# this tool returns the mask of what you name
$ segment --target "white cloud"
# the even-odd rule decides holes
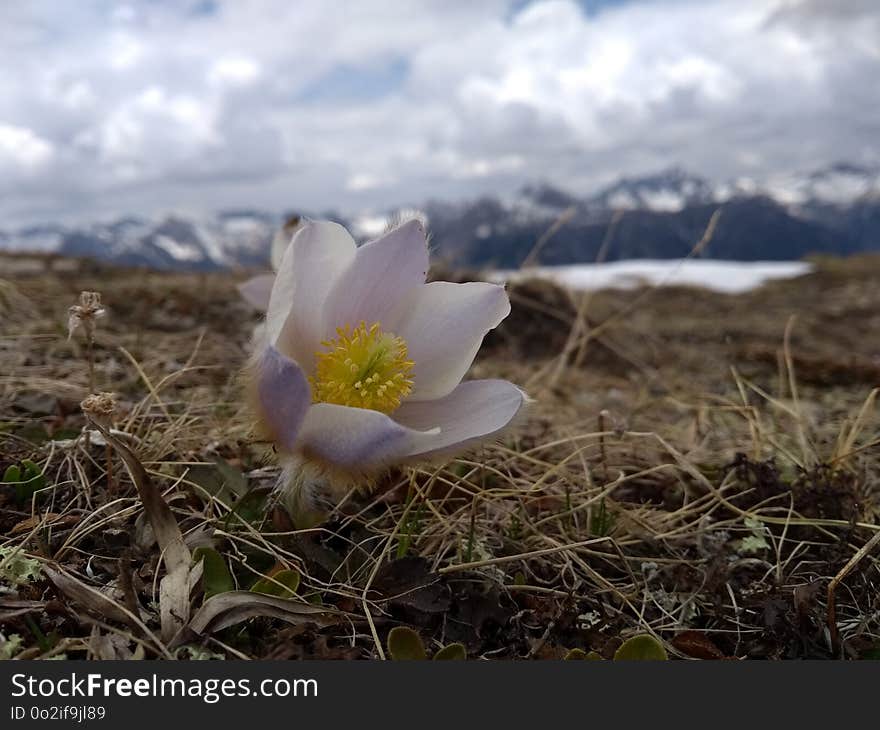
[[[183,0],[110,7],[103,3],[35,2],[0,6],[0,63],[17,71],[6,80],[0,103],[0,132],[0,229],[9,218],[87,216],[100,212],[145,212],[177,205],[342,208],[362,205],[416,203],[430,196],[462,197],[484,191],[506,191],[540,178],[584,192],[621,174],[638,174],[676,163],[716,178],[783,174],[840,160],[880,161],[880,90],[875,82],[880,64],[880,5],[864,0],[631,0],[587,16],[573,0],[535,0],[527,4],[496,0],[475,3],[371,1],[218,0],[216,9]]]
[[[26,175],[46,164],[53,154],[53,147],[48,141],[41,138],[29,129],[0,123],[0,170],[6,171],[7,166],[13,167],[13,174],[16,167]]]
[[[145,55],[145,44],[129,33],[114,34],[109,40],[108,59],[110,66],[117,71],[125,71],[136,65]]]
[[[382,187],[388,183],[380,177],[370,172],[359,172],[350,176],[346,182],[346,189],[352,191],[356,192],[372,190]]]
[[[221,58],[214,62],[208,74],[209,82],[216,85],[245,85],[251,83],[259,76],[260,70],[259,64],[252,59],[244,56],[231,56]]]

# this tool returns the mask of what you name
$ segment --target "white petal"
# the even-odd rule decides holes
[[[288,233],[285,227],[278,231],[273,238],[270,251],[270,259],[273,270],[277,271],[280,267],[283,256],[289,245],[293,237],[293,233]]]
[[[322,327],[324,306],[331,289],[339,277],[352,264],[357,249],[354,240],[342,226],[331,222],[309,222],[299,229],[283,255],[271,294],[267,315],[267,341],[295,360],[309,373],[313,370],[314,353],[320,348],[320,343],[324,336]]]
[[[518,388],[505,380],[477,380],[462,383],[448,395],[437,400],[418,402],[406,401],[394,414],[394,418],[404,426],[422,432],[439,427],[439,433],[418,443],[408,456],[440,455],[464,449],[492,436],[504,429],[518,413],[526,400],[526,395]]]
[[[474,360],[485,335],[502,321],[511,311],[507,294],[502,286],[480,282],[465,283],[433,282],[422,287],[409,303],[408,310],[395,332],[406,340],[409,359],[414,362],[413,375],[414,385],[410,400],[429,400],[448,395],[461,380]]]
[[[418,287],[424,284],[428,266],[427,242],[423,226],[418,220],[411,220],[379,238],[360,247],[352,265],[338,280],[328,300],[324,331],[331,336],[337,327],[348,325],[354,327],[362,320],[368,325],[379,321],[385,330],[393,330],[402,301]]]
[[[256,309],[263,311],[267,310],[273,285],[275,278],[275,274],[266,274],[253,277],[238,285],[238,289],[243,298]]]
[[[340,468],[358,470],[371,470],[393,464],[405,458],[408,454],[428,448],[438,431],[423,432],[402,426],[384,414],[376,411],[318,402],[309,408],[298,436],[298,447],[307,457],[315,458]]]
[[[311,403],[311,392],[306,376],[297,364],[277,351],[274,347],[270,346],[265,348],[256,364],[257,392],[257,401],[261,416],[273,440],[281,447],[290,450],[295,446],[298,433]]]

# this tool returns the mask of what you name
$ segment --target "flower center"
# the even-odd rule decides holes
[[[402,400],[411,393],[413,384],[411,373],[414,363],[408,360],[406,344],[402,338],[382,331],[380,323],[373,323],[369,329],[363,321],[352,331],[349,325],[337,329],[337,338],[322,343],[325,351],[316,353],[316,368],[314,377],[310,378],[314,401],[370,409],[388,414],[398,408]]]

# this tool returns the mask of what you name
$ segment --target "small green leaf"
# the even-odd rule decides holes
[[[420,637],[414,630],[406,627],[395,627],[389,633],[387,640],[387,646],[388,652],[393,660],[423,660],[427,658],[424,646]]]
[[[261,522],[266,512],[266,505],[269,494],[269,490],[256,489],[252,489],[237,501],[233,507],[232,511],[226,516],[226,525],[232,524],[230,519],[234,516],[243,522],[248,524],[252,524]]]
[[[193,552],[194,562],[203,561],[203,569],[202,582],[204,589],[205,600],[217,594],[235,590],[235,583],[224,558],[216,550],[206,547],[199,547]]]
[[[198,485],[209,494],[219,499],[229,506],[248,492],[248,480],[241,471],[232,466],[220,457],[215,457],[213,461],[189,466],[187,476],[188,480]]]
[[[441,649],[434,655],[433,660],[466,660],[466,650],[463,644],[459,643],[454,643],[446,646]]]
[[[32,461],[26,459],[21,462],[21,466],[11,464],[5,471],[2,481],[14,487],[16,502],[21,505],[30,501],[36,491],[45,487],[46,480],[39,467]]]
[[[630,638],[621,645],[615,653],[614,660],[667,660],[668,656],[666,651],[662,644],[655,638],[647,633]]]
[[[16,486],[16,494],[18,502],[23,504],[30,501],[36,491],[43,489],[46,485],[46,479],[39,467],[32,461],[25,459],[21,462],[23,467],[22,480],[24,483]]]
[[[13,464],[13,465],[8,466],[4,473],[3,480],[4,483],[17,483],[21,481],[21,472],[18,466]]]
[[[601,655],[594,651],[586,652],[579,648],[575,648],[568,651],[563,660],[595,660],[602,661],[603,659]]]
[[[268,577],[262,578],[256,581],[250,590],[254,592],[278,597],[287,598],[294,596],[300,583],[300,576],[298,572],[294,570],[281,570]]]
[[[23,476],[25,481],[35,480],[39,480],[40,484],[39,488],[45,487],[45,478],[40,469],[32,460],[24,459],[21,463],[24,468]]]

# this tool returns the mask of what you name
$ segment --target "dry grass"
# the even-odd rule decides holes
[[[443,466],[394,472],[372,496],[352,495],[322,528],[297,532],[267,497],[277,471],[270,446],[254,441],[242,413],[237,378],[255,318],[238,299],[229,276],[167,275],[115,270],[8,277],[0,286],[0,471],[31,458],[45,475],[45,487],[22,503],[11,486],[0,486],[0,547],[19,547],[46,567],[36,581],[0,582],[0,634],[21,636],[20,656],[117,657],[381,657],[387,631],[400,623],[418,629],[430,651],[455,640],[464,643],[471,658],[553,658],[576,646],[610,656],[623,638],[651,631],[677,656],[760,658],[866,656],[880,647],[875,542],[877,531],[878,426],[873,389],[880,381],[880,258],[822,261],[817,273],[735,297],[682,288],[636,294],[611,291],[580,297],[544,284],[524,284],[513,290],[514,313],[491,337],[471,375],[505,377],[525,386],[537,401],[524,424],[502,441]],[[78,404],[87,394],[89,374],[82,338],[66,339],[66,315],[81,290],[101,291],[108,313],[95,331],[95,387],[119,395],[114,435],[130,446],[173,511],[188,550],[210,546],[220,552],[240,590],[283,567],[300,572],[299,600],[278,604],[255,597],[247,619],[227,627],[206,618],[172,639],[160,632],[161,586],[167,568],[129,472],[97,430],[81,436],[86,423]],[[197,583],[187,597],[196,616],[204,599]],[[287,610],[305,604],[324,608],[320,614]]]

